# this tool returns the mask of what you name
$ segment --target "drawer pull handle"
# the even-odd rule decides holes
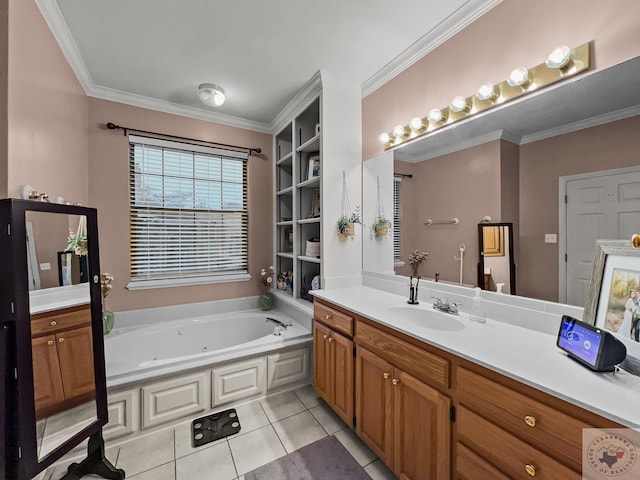
[[[57,321],[53,320],[55,321],[51,321],[50,325],[52,326],[56,326],[57,325]]]
[[[525,424],[526,423],[529,427],[533,427],[532,428],[536,426],[536,418],[533,416],[528,415],[524,417]]]
[[[48,345],[52,345],[54,344],[53,340],[49,340],[47,343]]]
[[[392,378],[392,383],[395,387],[396,386],[399,384],[399,380],[395,378],[393,380]]]
[[[62,337],[57,340],[61,343],[65,342],[64,341],[64,338]]]
[[[384,379],[388,379],[390,376],[391,375],[387,372],[383,373],[383,375]]]
[[[525,471],[528,472],[526,473],[532,477],[534,477],[536,474],[536,469],[534,465],[530,464],[526,464],[525,467]]]
[[[331,320],[332,316],[331,314],[326,314],[325,316],[325,320]]]

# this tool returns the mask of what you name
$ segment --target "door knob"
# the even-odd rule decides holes
[[[57,340],[61,343],[65,342],[64,341],[64,338],[62,337]]]
[[[49,340],[47,343],[48,345],[52,345],[54,344],[53,340]]]

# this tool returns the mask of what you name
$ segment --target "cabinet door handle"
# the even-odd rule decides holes
[[[324,340],[327,340],[329,338],[328,335],[324,334],[323,336]]]
[[[526,473],[532,477],[534,477],[536,474],[536,469],[534,465],[530,464],[526,464],[525,467],[525,471],[528,472]]]
[[[54,341],[52,340],[50,340],[46,343],[49,345],[53,345],[54,343]]]
[[[330,335],[328,339],[328,340],[330,343],[333,342],[333,339]]]
[[[326,314],[325,316],[325,320],[327,320],[327,321],[331,319],[332,317],[332,315],[330,314]]]
[[[64,341],[64,338],[62,337],[57,340],[61,343],[65,342]]]
[[[394,378],[393,380],[392,378],[392,383],[395,387],[396,386],[400,383],[398,379]]]
[[[387,379],[391,376],[390,375],[388,372],[384,372],[383,374],[383,378],[386,379]]]
[[[526,423],[529,427],[533,427],[532,428],[536,426],[536,418],[533,416],[528,415],[524,417],[525,424]]]
[[[51,326],[55,326],[57,325],[57,321],[53,320],[53,322],[52,320],[50,324]]]

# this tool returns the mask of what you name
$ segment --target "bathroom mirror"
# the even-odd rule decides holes
[[[513,223],[479,223],[478,228],[478,257],[479,255],[477,284],[481,289],[516,295],[516,274],[513,253],[514,249],[513,240]]]
[[[2,218],[9,224],[11,233],[1,246],[10,258],[2,267],[2,282],[11,291],[5,292],[13,300],[13,315],[4,315],[0,320],[10,332],[4,346],[11,352],[17,373],[16,387],[2,391],[8,410],[14,414],[7,416],[8,442],[20,446],[21,456],[13,463],[7,458],[8,477],[19,480],[32,478],[79,444],[99,431],[107,421],[106,388],[97,227],[97,212],[90,208],[52,204],[25,200],[8,199],[0,201]],[[80,258],[65,262],[58,260],[64,252]]]
[[[566,272],[565,253],[571,263],[574,244],[568,242],[563,210],[564,196],[559,190],[561,179],[584,173],[637,167],[637,130],[640,126],[640,84],[636,81],[640,74],[640,57],[550,88],[438,131],[386,153],[392,155],[393,173],[413,175],[402,179],[399,189],[401,215],[399,260],[406,262],[412,250],[429,251],[429,257],[423,266],[423,277],[432,278],[439,272],[441,280],[457,284],[459,279],[458,244],[473,245],[477,243],[477,224],[487,215],[499,222],[513,223],[514,252],[518,295],[584,307],[584,297],[567,295],[560,276]],[[464,259],[463,284],[471,287],[477,284],[478,250],[467,248]],[[368,251],[363,248],[366,270],[386,274],[386,264],[377,269],[378,260],[366,256]],[[376,187],[366,178],[374,178],[379,174],[371,170],[363,179],[363,194]],[[427,219],[445,221],[455,217],[460,221],[456,224],[425,225]],[[393,180],[386,167],[380,170],[380,181],[391,185]],[[396,262],[395,275],[409,276],[409,267]],[[363,201],[363,217],[376,206]],[[375,170],[366,160],[362,168]],[[391,196],[383,200],[388,204],[394,200]],[[615,234],[623,239],[627,231]],[[394,257],[390,248],[385,254]],[[593,118],[595,126],[588,128]]]

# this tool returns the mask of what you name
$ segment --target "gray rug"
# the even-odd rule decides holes
[[[351,455],[335,436],[328,436],[246,474],[244,480],[371,480],[371,478]]]

